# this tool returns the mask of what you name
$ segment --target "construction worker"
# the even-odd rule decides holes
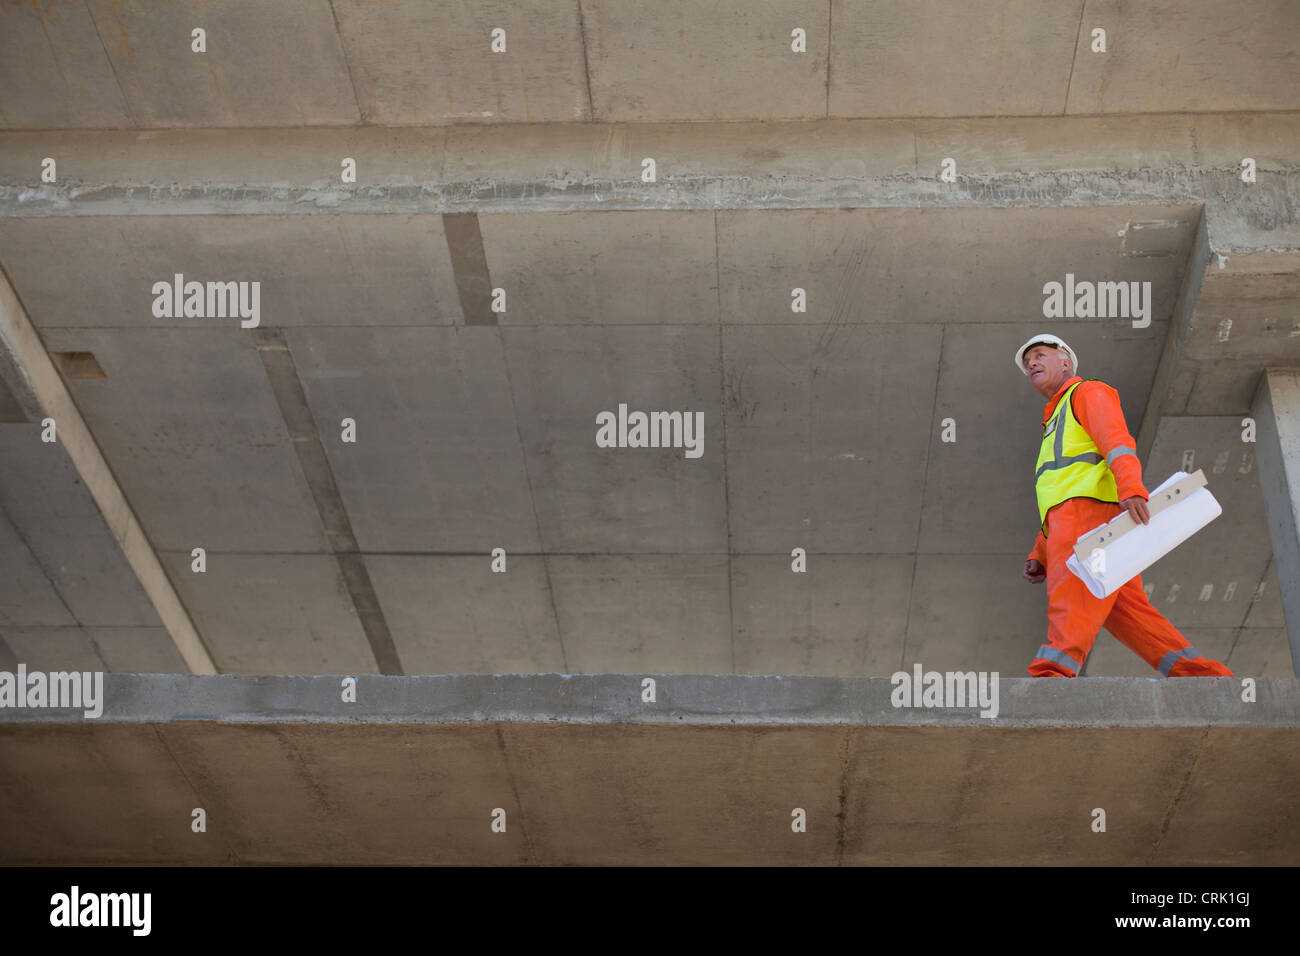
[[[1127,429],[1117,391],[1103,381],[1078,377],[1077,356],[1057,335],[1035,335],[1015,352],[1015,364],[1047,402],[1043,420],[1044,433],[1036,467],[1036,492],[1041,522],[1035,545],[1024,565],[1023,575],[1030,583],[1048,582],[1048,637],[1027,669],[1034,677],[1075,677],[1080,673],[1101,625],[1164,676],[1233,676],[1226,666],[1203,657],[1149,601],[1137,575],[1108,597],[1097,599],[1066,565],[1078,538],[1126,510],[1135,520],[1145,525],[1151,520],[1135,440]]]

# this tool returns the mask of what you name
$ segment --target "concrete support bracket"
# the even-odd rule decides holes
[[[1256,423],[1258,473],[1265,502],[1268,522],[1295,673],[1300,677],[1300,368],[1266,369],[1252,405],[1252,413]]]

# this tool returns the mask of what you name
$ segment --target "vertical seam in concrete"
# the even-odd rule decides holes
[[[1183,415],[1187,415],[1189,410],[1191,397],[1195,394],[1199,378],[1201,367],[1198,365],[1192,368],[1192,382],[1183,398],[1181,406],[1177,411]]]
[[[1238,628],[1247,627],[1247,620],[1251,619],[1251,611],[1255,610],[1255,602],[1259,599],[1255,596],[1260,592],[1260,585],[1265,583],[1269,578],[1269,571],[1273,564],[1273,554],[1269,554],[1269,560],[1264,562],[1264,574],[1260,574],[1260,580],[1256,581],[1255,586],[1251,590],[1251,604],[1245,605],[1245,614],[1242,615],[1242,623],[1238,624]],[[1256,461],[1256,468],[1260,467]]]
[[[1233,650],[1235,650],[1237,639],[1242,631],[1248,626],[1247,622],[1258,598],[1259,590],[1267,579],[1269,572],[1273,565],[1274,555],[1270,553],[1259,580],[1253,586],[1250,600],[1236,629],[1238,634],[1234,639]]]
[[[466,326],[498,326],[497,315],[491,309],[492,286],[477,212],[464,213],[446,213],[442,215],[443,229],[462,312]]]
[[[943,359],[946,334],[946,325],[940,325],[940,348],[931,418],[925,463],[923,467],[922,492],[917,519],[915,545],[913,552],[913,567],[908,597],[907,612],[899,664],[900,669],[904,666],[910,629],[910,612],[913,605],[916,573],[919,561],[922,530],[928,484],[928,472],[931,459],[934,453],[933,440],[933,429],[937,412],[938,393],[940,389],[943,366]]]
[[[120,81],[114,60],[104,42],[102,33],[94,17],[93,12],[90,8],[88,0],[83,0],[83,5],[94,28],[102,50],[111,70],[130,123],[133,127],[140,128],[140,124],[134,115],[130,101]]]
[[[734,607],[733,554],[729,491],[728,466],[726,369],[724,347],[724,327],[721,297],[720,266],[720,250],[718,230],[718,212],[715,208],[713,212],[713,223],[715,242],[715,278],[719,344],[718,349],[721,392],[721,423],[723,443],[722,470],[724,497],[724,519],[726,531],[726,549],[727,557],[729,638],[731,665],[731,673],[736,674],[736,623]]]
[[[713,221],[715,244],[715,289],[718,313],[718,322],[721,329],[723,323],[723,308],[721,300],[720,261],[720,247],[718,223],[718,209],[713,209]]]
[[[592,95],[585,25],[585,17],[582,6],[582,0],[574,0],[577,6],[580,42],[582,47],[585,85],[586,89],[588,106],[588,122],[595,122],[594,105]]]
[[[210,801],[206,800],[170,747],[163,732],[163,725],[156,723],[152,725],[155,735],[159,741],[178,772],[192,793],[195,803],[195,808],[202,808],[207,813]],[[223,837],[222,841],[226,848],[228,856],[237,863],[241,862],[233,843]]]
[[[842,737],[838,752],[840,767],[840,774],[838,794],[838,806],[836,815],[836,838],[833,863],[837,866],[843,866],[847,821],[847,783],[852,754],[852,734],[856,728],[847,724],[842,731]]]
[[[907,645],[910,633],[910,612],[913,602],[917,569],[919,562],[919,553],[912,553],[913,565],[909,586],[907,609],[905,619],[903,639],[900,650],[898,669],[904,669],[907,652]]]
[[[495,722],[494,728],[499,751],[506,769],[515,803],[519,821],[518,825],[523,838],[525,857],[523,862],[527,864],[534,862],[535,854],[524,820],[526,816],[519,795],[516,777],[511,763],[510,756],[504,737],[503,726],[500,722]]]
[[[1160,848],[1166,837],[1178,809],[1188,789],[1189,783],[1208,741],[1209,736],[1213,728],[1207,725],[1203,732],[1190,764],[1179,785],[1178,790],[1169,806],[1162,823],[1160,831],[1147,856],[1145,862],[1147,866],[1153,865]]]
[[[833,0],[828,0],[827,57],[826,79],[825,83],[826,95],[825,118],[829,120],[830,116],[830,81],[832,54],[832,41],[833,7]]]
[[[83,633],[102,666],[103,671],[107,673],[111,672],[106,657],[102,651],[101,647],[95,639],[92,632],[83,626]]]
[[[1061,116],[1066,116],[1068,112],[1069,97],[1072,84],[1072,77],[1079,54],[1079,47],[1086,10],[1086,0],[1081,0],[1080,11],[1076,33],[1076,41],[1075,48],[1072,54],[1070,68]]]
[[[527,451],[523,437],[507,349],[504,340],[506,330],[498,326],[497,333],[507,385],[516,426],[516,433],[523,465],[526,484],[528,489],[529,505],[534,517],[534,528],[537,540],[538,554],[541,559],[548,597],[560,650],[563,673],[570,673],[563,637],[563,629],[559,620],[554,588],[549,570],[549,560],[541,530],[535,495],[532,484]],[[540,329],[534,327],[533,334],[539,333]]]
[[[283,755],[287,755],[287,759],[283,761],[290,771],[306,789],[308,800],[313,804],[318,818],[326,814],[334,815],[336,822],[341,814],[339,805],[332,802],[321,784],[312,773],[309,763],[304,759],[303,754],[286,730],[289,725],[285,723],[271,724],[273,736]],[[330,835],[336,837],[340,835],[336,832]]]
[[[292,355],[279,328],[259,328],[253,334],[256,348],[310,492],[324,533],[380,673],[398,675],[404,674],[397,650],[354,534],[346,508],[340,493]]]
[[[357,111],[358,123],[364,125],[368,122],[364,111],[361,106],[354,71],[334,5],[334,0],[327,0],[330,10],[335,29],[335,34],[349,79],[350,86],[354,96],[354,101]]]

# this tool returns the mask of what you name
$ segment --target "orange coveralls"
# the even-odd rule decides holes
[[[1079,536],[1124,511],[1119,505],[1086,497],[1073,497],[1053,507],[1046,515],[1046,535],[1041,527],[1030,556],[1045,566],[1049,622],[1047,640],[1027,669],[1035,677],[1076,677],[1093,645],[1100,627],[1104,625],[1114,636],[1164,676],[1233,676],[1223,664],[1204,658],[1148,600],[1138,575],[1106,598],[1098,599],[1065,565]],[[1051,418],[1064,391],[1076,382],[1083,382],[1073,393],[1074,414],[1105,457],[1116,447],[1136,448],[1136,442],[1127,429],[1117,391],[1104,383],[1071,376],[1045,406],[1043,425]],[[1120,454],[1110,465],[1120,501],[1136,495],[1150,499],[1141,479],[1141,465],[1135,454]]]

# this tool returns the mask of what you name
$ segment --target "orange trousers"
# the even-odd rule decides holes
[[[1076,677],[1103,625],[1121,642],[1164,676],[1233,676],[1225,665],[1201,656],[1162,613],[1153,608],[1137,575],[1105,599],[1095,598],[1084,583],[1067,568],[1066,563],[1079,536],[1116,516],[1123,510],[1119,505],[1086,498],[1071,498],[1048,513],[1046,579],[1049,624],[1047,640],[1028,667],[1028,674],[1037,677]]]

